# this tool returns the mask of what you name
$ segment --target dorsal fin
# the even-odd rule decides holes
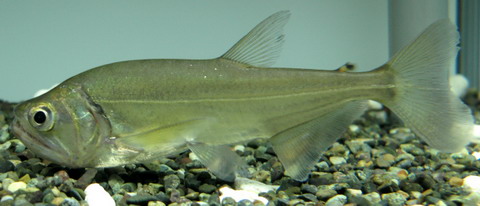
[[[280,11],[268,17],[256,26],[223,55],[220,57],[230,60],[254,66],[263,67],[271,66],[278,57],[284,40],[283,28],[286,24],[290,15],[290,11]]]

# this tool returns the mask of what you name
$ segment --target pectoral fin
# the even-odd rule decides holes
[[[334,143],[345,130],[351,122],[360,116],[365,110],[364,102],[357,101],[345,105],[332,112],[326,114],[322,116],[299,125],[286,130],[271,138],[271,142],[274,150],[285,168],[285,174],[300,182],[306,180],[310,171],[316,162],[320,159],[321,153]]]
[[[202,143],[189,142],[187,145],[190,150],[199,158],[200,162],[206,166],[214,175],[223,180],[231,182],[235,181],[236,174],[245,175],[246,169],[246,165],[241,158],[226,145],[209,145]]]

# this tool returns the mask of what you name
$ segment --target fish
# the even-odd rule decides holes
[[[351,72],[352,64],[348,64],[337,70],[271,67],[280,54],[285,37],[283,29],[290,17],[290,11],[280,11],[270,16],[257,25],[220,57],[209,59],[154,59],[132,60],[111,63],[88,70],[66,80],[45,94],[23,102],[16,106],[14,111],[13,132],[24,144],[40,157],[63,166],[74,168],[91,168],[112,167],[149,161],[178,154],[189,150],[195,154],[200,162],[219,179],[234,181],[235,177],[248,175],[245,170],[247,166],[231,148],[232,145],[244,143],[256,139],[267,139],[285,170],[284,174],[298,181],[305,181],[324,151],[342,135],[351,123],[364,113],[368,100],[378,101],[395,113],[411,130],[431,147],[447,152],[455,152],[463,149],[472,140],[474,120],[470,109],[451,92],[449,84],[449,69],[458,52],[459,35],[455,26],[447,20],[440,20],[432,24],[415,40],[396,54],[386,63],[367,72]]]

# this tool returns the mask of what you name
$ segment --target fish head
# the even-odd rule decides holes
[[[104,140],[107,139],[110,131],[110,125],[100,107],[93,102],[81,87],[74,87],[61,85],[40,96],[17,105],[14,111],[13,132],[27,147],[40,157],[61,165],[74,168],[83,167],[94,167],[97,163],[97,155],[104,150]]]

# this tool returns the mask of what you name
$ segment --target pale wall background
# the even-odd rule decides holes
[[[112,62],[134,59],[157,58],[185,58],[196,59],[217,57],[222,54],[260,21],[277,11],[290,10],[292,15],[285,31],[286,41],[280,58],[274,66],[328,69],[334,69],[348,61],[356,64],[363,71],[372,69],[384,63],[388,57],[388,2],[383,0],[303,1],[223,1],[218,0],[198,1],[194,0],[174,1],[90,1],[8,1],[0,0],[0,99],[15,101],[30,99],[37,89],[47,88],[87,69]]]

